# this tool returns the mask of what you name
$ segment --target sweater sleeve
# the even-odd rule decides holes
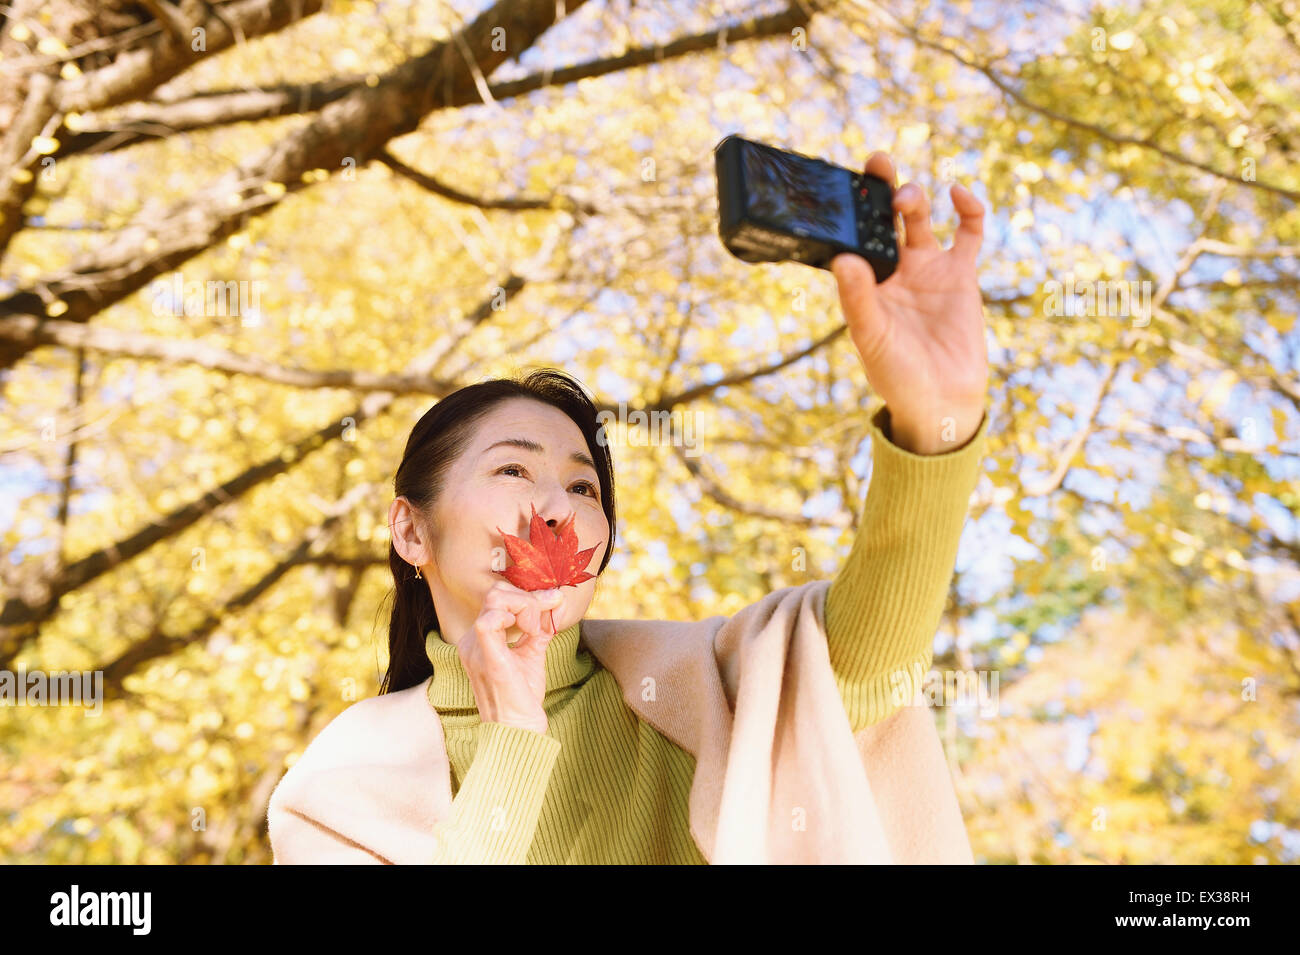
[[[525,864],[527,851],[532,843],[544,798],[562,744],[555,737],[527,729],[492,722],[483,724],[473,762],[453,800],[451,811],[435,828],[435,849],[432,864]]]
[[[848,558],[829,586],[825,599],[825,624],[831,665],[853,732],[887,718],[909,700],[933,662],[933,639],[945,605],[961,534],[985,449],[988,424],[987,411],[974,435],[963,446],[940,454],[918,455],[891,443],[888,410],[883,404],[870,418],[874,466],[858,530]]]

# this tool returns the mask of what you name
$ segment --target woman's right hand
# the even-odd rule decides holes
[[[482,722],[497,722],[545,733],[549,724],[544,708],[546,648],[555,635],[550,630],[550,610],[558,607],[564,597],[560,590],[526,591],[506,581],[497,581],[486,594],[480,614],[470,629],[457,644],[459,657],[468,675]],[[525,635],[512,647],[507,645],[507,629],[516,625]]]

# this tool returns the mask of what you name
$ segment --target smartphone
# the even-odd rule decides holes
[[[733,135],[725,136],[714,148],[719,200],[719,235],[725,247],[734,256],[748,263],[793,261],[830,271],[830,260],[841,252],[852,252],[869,261],[878,283],[886,280],[897,267],[898,254],[892,186],[885,180],[819,159]]]

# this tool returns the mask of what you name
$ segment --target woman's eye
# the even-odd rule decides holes
[[[595,485],[588,481],[581,481],[574,487],[586,487],[589,491],[589,497],[598,498],[599,492]],[[516,465],[507,465],[499,469],[497,473],[504,474],[509,471],[523,472],[523,467]]]

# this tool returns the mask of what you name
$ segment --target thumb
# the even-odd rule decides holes
[[[883,335],[876,297],[877,285],[871,265],[860,256],[852,253],[840,253],[831,260],[831,269],[836,279],[843,313],[850,332],[860,352],[871,352],[870,344],[882,340]]]

